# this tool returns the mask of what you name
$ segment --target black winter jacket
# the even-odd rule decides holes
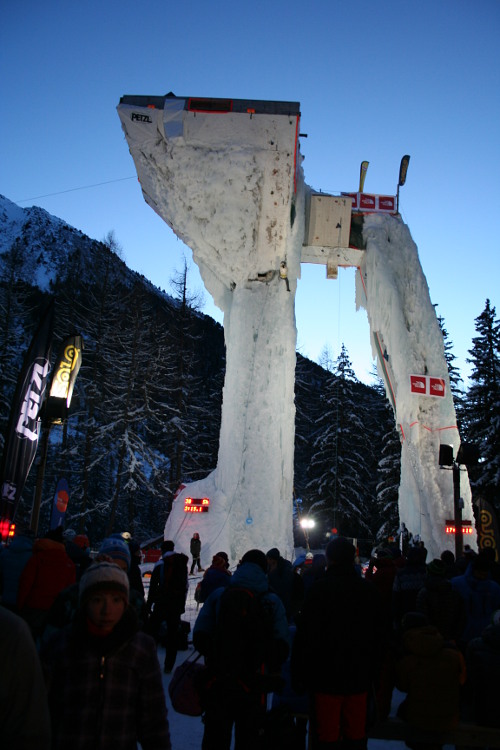
[[[377,674],[385,641],[380,595],[370,583],[361,578],[352,565],[346,566],[329,566],[324,577],[314,583],[307,594],[297,626],[297,630],[292,649],[291,669],[294,688],[301,693],[305,690],[329,694],[348,695],[368,691]]]

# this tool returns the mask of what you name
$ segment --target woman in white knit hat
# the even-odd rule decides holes
[[[129,604],[129,582],[126,572],[114,563],[102,562],[90,566],[81,578],[79,590],[79,608],[74,624],[51,640],[41,654],[46,676],[53,729],[53,750],[104,750],[111,747],[115,750],[136,750],[138,741],[144,750],[171,750],[167,712],[160,668],[153,639],[138,629],[137,615]]]

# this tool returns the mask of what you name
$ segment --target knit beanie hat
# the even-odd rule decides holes
[[[79,586],[79,600],[81,605],[86,603],[91,596],[99,592],[106,591],[112,591],[121,595],[127,604],[129,597],[129,583],[127,574],[116,563],[103,562],[92,564],[85,572],[81,578]]]
[[[99,550],[99,555],[105,555],[113,560],[122,560],[126,565],[128,571],[130,569],[131,557],[130,550],[126,542],[121,539],[110,537],[103,541]]]
[[[441,559],[435,558],[426,566],[427,574],[432,576],[445,577],[446,575],[446,568],[445,563]]]

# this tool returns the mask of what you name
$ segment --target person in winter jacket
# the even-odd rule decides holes
[[[21,574],[26,564],[33,554],[34,536],[30,531],[17,533],[8,545],[0,549],[0,580],[1,604],[14,612],[18,611],[17,607],[19,586]]]
[[[231,577],[231,573],[228,569],[228,557],[225,552],[214,554],[211,565],[205,572],[202,581],[197,585],[195,593],[195,600],[199,603],[204,603],[208,597],[216,588],[229,586]]]
[[[500,609],[500,586],[491,579],[490,559],[481,552],[473,557],[464,575],[458,576],[451,580],[451,584],[454,590],[458,592],[464,601],[467,619],[465,626],[460,636],[460,645],[464,652],[467,645],[472,638],[481,636],[484,629],[489,623],[494,610]]]
[[[77,535],[76,534],[65,540],[65,548],[68,555],[75,565],[77,582],[80,580],[81,576],[92,563],[92,559],[90,556],[90,540],[85,534]]]
[[[459,722],[460,689],[465,681],[466,674],[464,658],[458,648],[445,646],[444,639],[435,626],[428,624],[428,620],[422,613],[410,612],[403,617],[401,628],[401,640],[403,652],[396,666],[396,687],[407,695],[398,709],[398,716],[411,725],[418,728],[441,730],[452,728]],[[423,750],[427,746],[412,742],[411,747],[415,750],[421,746]]]
[[[285,610],[280,598],[270,590],[267,577],[267,560],[264,552],[255,549],[246,552],[226,588],[218,588],[209,595],[196,620],[193,632],[193,642],[196,649],[203,655],[210,675],[205,696],[204,730],[202,750],[229,750],[234,726],[235,740],[235,750],[254,750],[259,744],[265,716],[267,686],[263,684],[264,680],[272,680],[287,657],[289,650],[289,633]],[[234,628],[221,639],[221,632],[225,633],[223,612],[230,610],[233,593],[239,599],[240,593],[253,605],[252,610],[259,621],[254,628],[246,629]],[[224,649],[227,643],[230,652],[241,651],[246,659],[250,653],[256,655],[255,663],[236,659],[228,662],[228,652]],[[265,620],[265,629],[258,628]]]
[[[392,601],[394,580],[396,575],[397,570],[392,553],[388,548],[379,547],[373,551],[365,575],[365,579],[373,583],[375,587],[379,591],[384,609],[389,620],[392,616]]]
[[[62,528],[53,531],[49,531],[44,538],[35,541],[32,555],[24,567],[20,579],[18,597],[18,608],[21,615],[28,623],[37,642],[41,636],[47,620],[48,613],[58,594],[76,581],[76,569],[74,564],[67,554],[62,539]]]
[[[95,558],[95,562],[113,562],[126,572],[129,579],[129,604],[135,611],[139,619],[141,628],[146,618],[146,609],[144,597],[133,587],[130,574],[131,558],[129,546],[121,537],[116,536],[104,539]],[[62,630],[74,621],[78,609],[79,593],[79,583],[75,582],[61,591],[57,596],[48,613],[43,639],[44,644],[54,632]],[[75,535],[74,540],[79,538]]]
[[[296,615],[302,603],[304,592],[304,588],[302,578],[295,576],[293,567],[291,562],[282,557],[277,548],[272,548],[266,554],[268,565],[268,579],[270,587],[281,599],[285,607],[288,621],[291,622]]]
[[[459,593],[453,589],[451,582],[446,578],[447,568],[441,559],[436,558],[427,565],[427,573],[424,585],[417,594],[416,605],[415,609],[426,616],[430,624],[437,628],[445,640],[456,644],[464,628],[466,621],[465,604]]]
[[[6,750],[10,748],[22,750],[50,750],[50,721],[47,694],[37,651],[30,631],[25,620],[0,605],[0,738],[0,746]]]
[[[393,604],[393,615],[395,630],[399,631],[402,619],[407,612],[415,611],[417,594],[424,584],[426,577],[425,550],[419,546],[413,546],[408,549],[405,565],[398,568],[394,579],[392,600]]]
[[[166,626],[164,672],[168,674],[172,671],[177,656],[178,646],[178,635],[180,626],[181,616],[184,613],[188,587],[188,576],[187,571],[188,557],[182,553],[176,553],[174,542],[167,539],[162,545],[163,554],[161,562],[155,566],[151,576],[147,602],[147,609],[149,613],[149,619],[146,627],[147,631],[159,642],[162,623]]]
[[[138,741],[143,750],[171,750],[167,710],[154,639],[138,630],[137,616],[129,604],[129,581],[126,573],[113,563],[104,562],[91,565],[81,578],[79,586],[79,608],[74,623],[61,634],[56,634],[42,650],[41,657],[47,684],[52,722],[53,750],[136,750]]]
[[[472,720],[481,725],[500,728],[500,679],[500,609],[492,614],[491,622],[484,630],[480,637],[472,639],[467,646],[466,655],[467,679],[465,689],[466,706],[468,707]]]
[[[192,537],[190,541],[190,551],[192,558],[192,562],[190,571],[190,575],[194,575],[194,570],[196,566],[199,572],[203,572],[204,570],[201,566],[201,542],[199,534],[195,532]]]
[[[291,668],[292,684],[297,693],[306,692],[310,695],[310,728],[317,748],[326,748],[342,741],[346,747],[367,748],[366,734],[368,695],[377,679],[384,648],[385,634],[379,594],[372,584],[360,577],[355,568],[355,549],[351,541],[339,536],[326,546],[327,569],[325,576],[314,583],[306,595],[292,648]]]

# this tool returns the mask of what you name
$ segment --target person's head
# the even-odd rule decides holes
[[[246,552],[243,556],[241,560],[241,564],[250,563],[255,564],[260,567],[263,572],[267,574],[267,559],[265,553],[257,549],[253,549]]]
[[[121,619],[128,605],[129,597],[129,583],[127,573],[115,563],[109,562],[99,562],[90,566],[82,576],[79,586],[79,601],[80,609],[84,612],[92,627],[96,629],[98,633],[105,635],[111,632]]]
[[[427,575],[436,578],[446,578],[446,566],[442,559],[436,558],[426,565],[426,569]]]
[[[97,558],[97,560],[114,562],[124,570],[127,571],[130,569],[131,558],[129,546],[123,539],[116,537],[108,537],[102,543]]]
[[[229,567],[229,559],[228,554],[224,551],[220,551],[216,553],[216,556],[223,558],[223,561],[224,559],[226,569],[230,568]]]
[[[441,553],[440,558],[446,566],[453,566],[455,563],[455,557],[454,553],[450,550],[445,550]]]
[[[222,556],[221,558],[221,556],[217,554],[212,557],[211,567],[214,568],[225,571],[226,570],[227,570],[226,562]]]
[[[193,539],[199,539],[200,537],[199,538],[199,533],[195,532],[194,534],[193,532]]]
[[[173,552],[175,548],[175,543],[171,540],[164,540],[161,545],[161,550],[162,556],[167,553],[172,552]]]
[[[269,550],[266,554],[268,566],[268,571],[273,571],[278,565],[280,558],[280,553],[278,548],[274,547]]]
[[[354,565],[356,551],[354,545],[347,539],[343,537],[337,537],[328,543],[325,551],[327,563],[328,566],[341,566],[346,567]]]
[[[73,540],[73,544],[84,551],[88,551],[90,548],[90,541],[87,535],[82,534],[80,535],[76,535]]]

